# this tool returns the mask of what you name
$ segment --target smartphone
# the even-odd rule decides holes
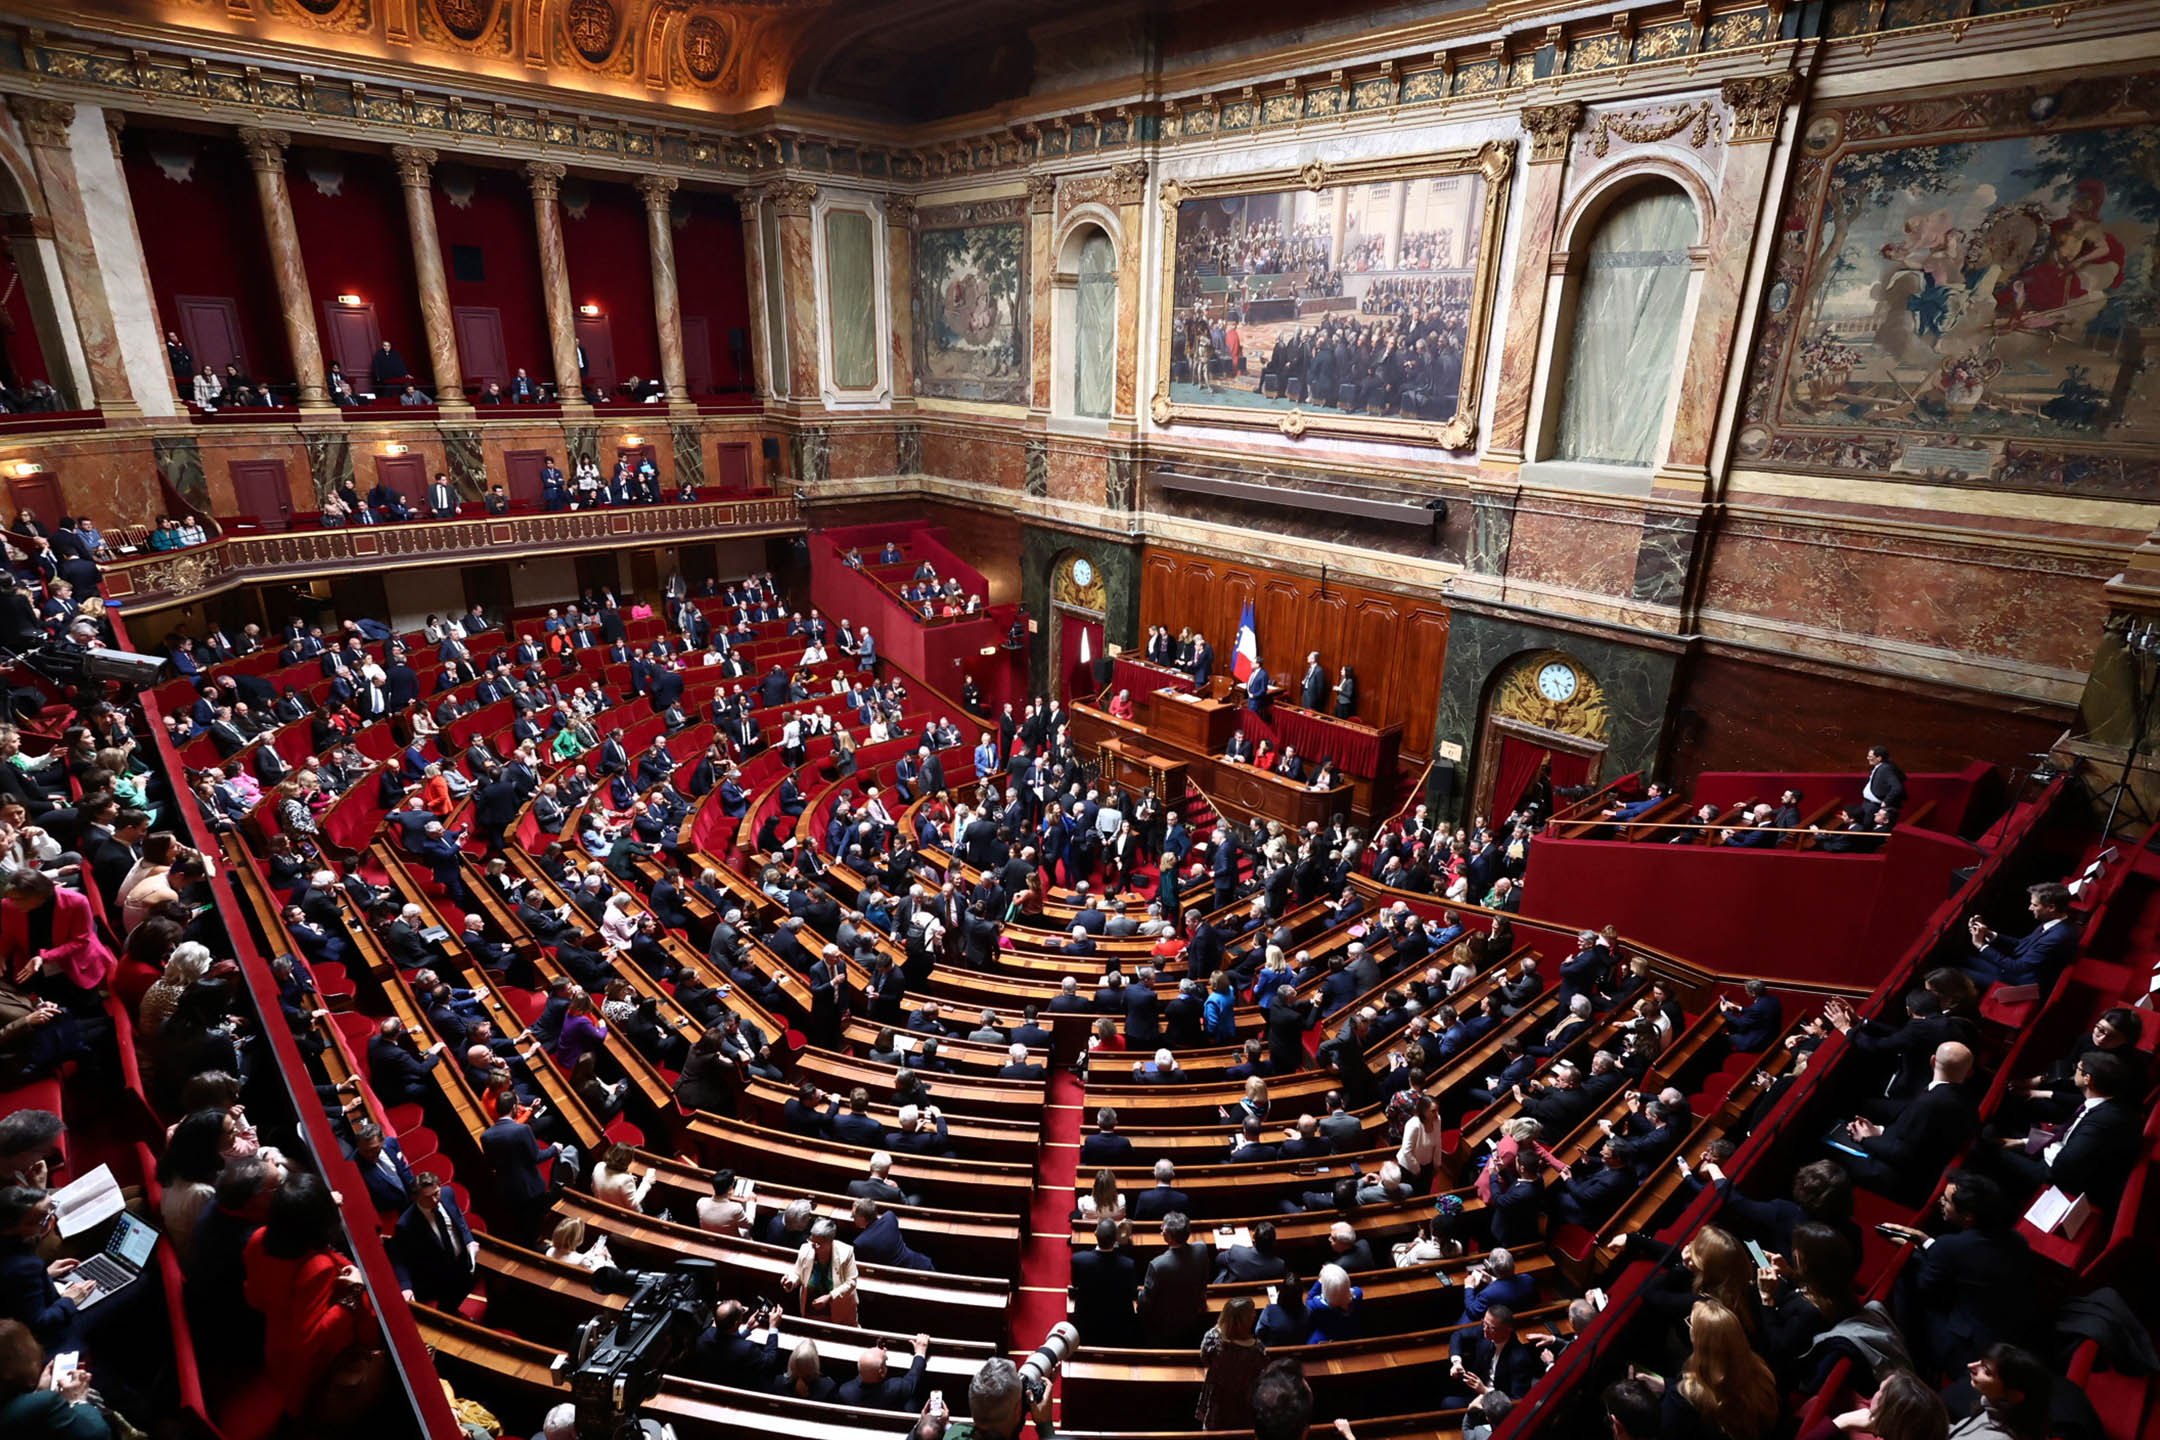
[[[56,1355],[52,1364],[52,1381],[55,1389],[64,1387],[79,1367],[79,1352],[69,1351]]]
[[[1750,1254],[1758,1270],[1769,1268],[1771,1263],[1767,1254],[1757,1242],[1751,1239],[1745,1242],[1746,1247]]]
[[[1892,1243],[1902,1245],[1913,1243],[1913,1238],[1898,1227],[1885,1223],[1879,1223],[1873,1227],[1876,1233]]]

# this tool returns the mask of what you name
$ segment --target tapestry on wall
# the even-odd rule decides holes
[[[918,212],[914,293],[916,390],[919,394],[942,398],[1013,404],[1027,404],[1029,376],[1027,221],[1023,196],[927,209]]]
[[[1158,425],[1183,419],[1278,429],[1294,437],[1313,431],[1410,440],[1462,450],[1471,443],[1512,147],[1497,141],[1477,151],[1331,166],[1316,159],[1298,171],[1168,182],[1163,189],[1165,252],[1174,258],[1165,282],[1159,375],[1151,412]]]
[[[2059,493],[2148,495],[2160,480],[2160,392],[2146,349],[2160,338],[2156,222],[2160,222],[2160,71],[1837,104],[1812,112],[1805,126],[1737,443],[1742,464]]]

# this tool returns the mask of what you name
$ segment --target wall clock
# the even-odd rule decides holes
[[[1555,661],[1547,664],[1538,671],[1536,682],[1540,695],[1553,703],[1565,703],[1575,695],[1578,685],[1578,677],[1572,667],[1564,663]]]
[[[1076,558],[1072,564],[1071,575],[1074,585],[1078,588],[1086,588],[1091,584],[1094,577],[1091,563],[1086,558]]]

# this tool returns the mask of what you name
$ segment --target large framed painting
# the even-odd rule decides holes
[[[1815,109],[1806,122],[1736,442],[1740,465],[2051,493],[2151,496],[2160,477],[2160,379],[2147,348],[2159,341],[2160,71],[2041,79],[2017,86],[1859,98]]]
[[[1514,144],[1495,140],[1478,149],[1335,165],[1316,160],[1299,169],[1197,180],[1172,179],[1162,189],[1166,257],[1154,418],[1159,426],[1186,422],[1276,429],[1294,438],[1314,431],[1466,449],[1473,440]]]
[[[917,213],[914,334],[917,393],[940,398],[1025,405],[1029,400],[1028,239],[1024,196],[925,209]]]

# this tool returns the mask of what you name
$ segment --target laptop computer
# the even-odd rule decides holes
[[[159,1232],[132,1214],[122,1213],[103,1252],[82,1263],[73,1273],[64,1277],[64,1285],[87,1279],[97,1287],[76,1303],[78,1310],[87,1309],[134,1282],[147,1265],[159,1238]]]

